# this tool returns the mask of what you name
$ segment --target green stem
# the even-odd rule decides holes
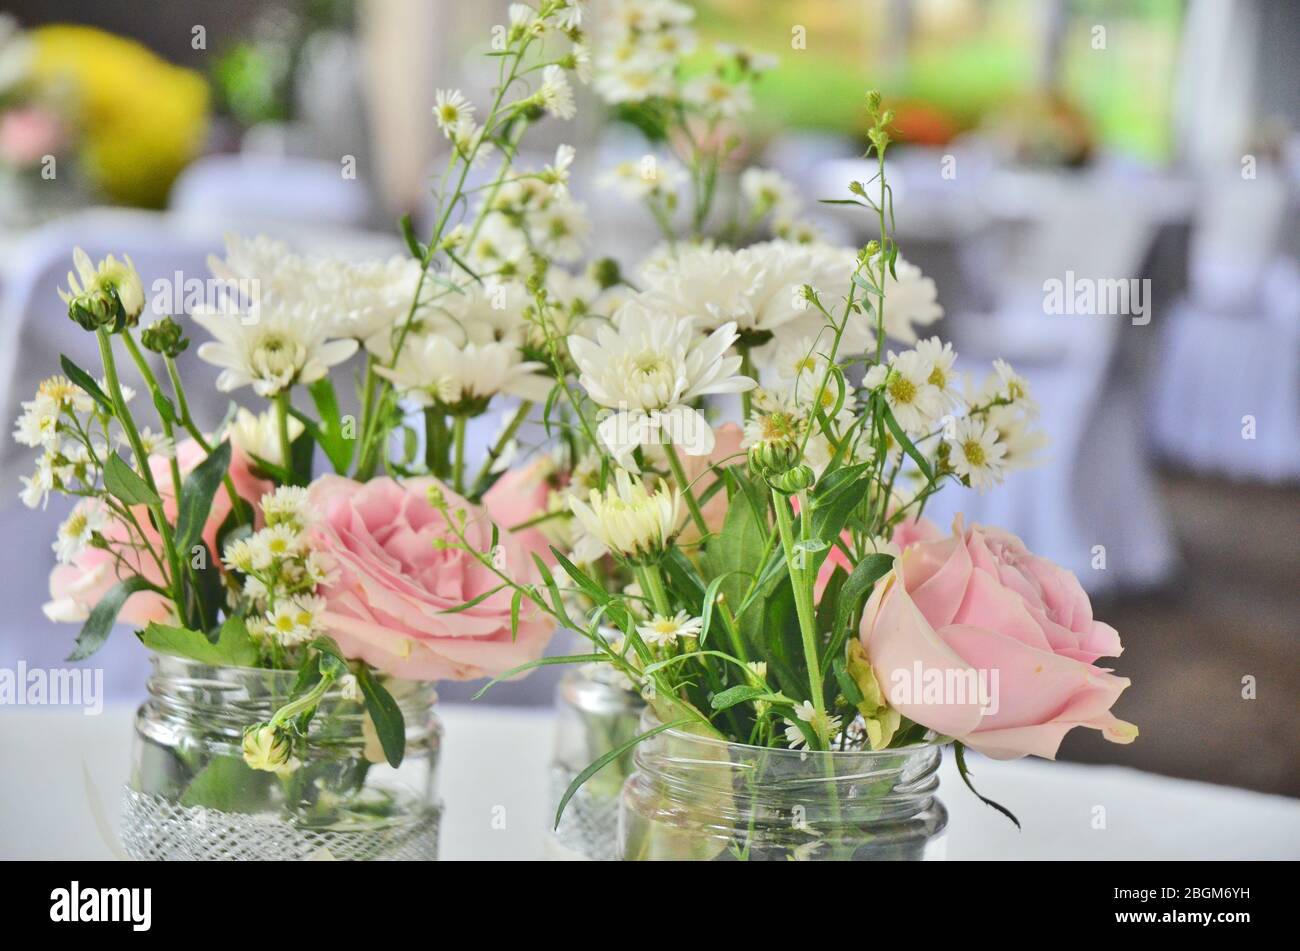
[[[140,349],[129,332],[125,331],[121,335],[127,350],[148,388],[156,406],[160,403],[163,396],[156,377]],[[173,496],[179,506],[182,481],[178,460],[174,451],[169,458],[169,467],[173,488]],[[173,423],[159,412],[160,423],[164,436],[175,446]]]
[[[281,464],[287,474],[293,475],[292,441],[290,435],[288,421],[289,417],[290,401],[288,388],[277,393],[275,399],[275,405],[281,455]]]
[[[142,478],[153,493],[157,496],[157,486],[140,435],[128,410],[122,393],[110,337],[102,326],[96,332],[100,352],[110,396],[113,401],[115,414],[125,433],[131,446]],[[169,567],[170,578],[168,582],[178,614],[183,616],[186,609],[183,582],[178,554],[175,549],[170,526],[161,505],[149,505],[149,509],[152,514],[162,541]]]
[[[531,401],[523,401],[518,409],[489,452],[472,485],[473,491],[477,494],[481,485],[489,478],[493,466],[501,456],[506,446],[514,437],[525,420],[533,405]]]
[[[826,722],[826,711],[813,604],[813,580],[796,559],[794,535],[789,500],[774,489],[772,492],[778,526],[792,584],[806,663],[808,668],[811,699],[821,722],[819,726]],[[828,738],[817,731],[818,740],[824,745],[828,743]]]
[[[455,415],[453,425],[454,463],[453,474],[453,486],[456,492],[463,494],[464,490],[464,479],[467,417],[464,413]]]
[[[642,582],[645,592],[649,597],[656,613],[664,617],[670,617],[672,613],[669,599],[657,564],[651,563],[643,566],[640,571]]]
[[[688,507],[691,516],[701,535],[708,535],[709,531],[701,509],[694,495],[679,456],[674,446],[670,442],[664,445],[671,469]]]
[[[440,479],[445,478],[448,468],[448,461],[446,457],[447,445],[447,435],[444,417],[436,407],[431,406],[424,409],[425,433],[425,464],[430,474]]]

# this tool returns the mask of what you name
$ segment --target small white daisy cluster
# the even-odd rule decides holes
[[[702,618],[690,616],[686,611],[679,611],[670,617],[655,613],[646,621],[637,626],[637,631],[643,641],[662,656],[671,656],[679,647],[683,650],[690,650],[694,648],[702,628]]]
[[[21,477],[24,487],[19,497],[30,508],[44,507],[52,490],[84,498],[99,492],[103,465],[112,446],[126,444],[126,438],[113,416],[80,387],[60,375],[42,381],[33,400],[23,402],[13,435],[18,444],[42,450],[33,475]],[[145,428],[140,430],[142,443],[149,454],[165,458],[174,455],[174,446],[171,440]],[[123,385],[122,396],[128,403],[134,396],[134,391]],[[102,379],[99,384],[101,392],[108,386]]]
[[[1014,372],[1005,361],[995,361],[994,371],[982,386],[963,400],[957,393],[956,355],[949,344],[934,337],[918,342],[915,349],[887,354],[887,362],[870,367],[863,380],[865,389],[879,391],[902,429],[921,450],[936,449],[940,468],[947,468],[969,485],[982,491],[1001,482],[1009,469],[1034,465],[1036,452],[1046,441],[1031,425],[1038,412],[1025,379]],[[895,460],[901,453],[901,448],[891,437],[890,454]]]
[[[326,602],[316,594],[319,585],[331,583],[335,576],[336,568],[324,554],[311,548],[308,530],[313,522],[307,490],[299,487],[283,486],[264,496],[260,503],[266,526],[249,536],[228,542],[223,555],[223,562],[229,570],[243,577],[241,596],[248,608],[246,621],[250,635],[267,644],[286,649],[300,645],[325,632],[321,617]]]

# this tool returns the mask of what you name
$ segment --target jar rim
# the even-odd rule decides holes
[[[678,742],[693,743],[718,751],[725,750],[750,751],[779,759],[783,758],[805,762],[809,759],[842,763],[867,759],[880,759],[942,750],[948,743],[937,735],[926,741],[905,746],[875,750],[868,749],[823,751],[759,746],[691,733],[679,728],[661,730],[657,736],[669,737]],[[642,726],[652,729],[661,722],[647,709],[642,719]]]
[[[145,649],[156,671],[166,676],[180,676],[204,679],[208,672],[220,672],[222,676],[239,681],[256,680],[262,683],[269,681],[278,681],[292,688],[299,674],[298,669],[286,669],[212,664],[185,656],[151,649]],[[425,690],[434,691],[434,683],[427,681],[410,680],[380,673],[379,678],[390,689],[397,688],[404,693]],[[331,694],[338,688],[331,688]]]

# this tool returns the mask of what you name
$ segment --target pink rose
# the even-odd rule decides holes
[[[87,547],[68,565],[56,565],[50,576],[50,600],[43,609],[48,618],[57,622],[78,622],[86,619],[90,611],[116,582],[132,575],[141,575],[155,584],[163,585],[163,578],[152,557],[131,549],[119,549],[124,565],[116,567],[112,553],[102,549]],[[133,594],[124,604],[119,614],[120,622],[143,628],[151,621],[166,622],[173,618],[170,599],[148,591]],[[237,493],[255,506],[274,485],[253,475],[248,457],[234,447],[229,472]],[[216,550],[216,534],[232,508],[226,489],[221,486],[214,497],[202,536],[213,556],[219,559],[221,553]],[[151,457],[150,466],[168,519],[174,523],[177,509],[168,460],[160,456]],[[177,460],[182,476],[188,475],[207,455],[195,441],[187,440],[176,446]],[[161,553],[161,539],[151,525],[145,506],[137,506],[133,511],[152,549]],[[110,542],[125,543],[132,537],[126,525],[116,518],[111,518],[100,532]],[[83,501],[78,508],[100,505],[97,501]]]
[[[932,521],[923,517],[918,518],[906,517],[895,526],[890,541],[901,550],[922,541],[932,541],[943,537],[942,530]],[[819,599],[837,567],[841,567],[850,574],[855,566],[850,563],[848,556],[837,546],[833,546],[819,570],[815,588],[815,596]],[[845,532],[843,537],[847,540],[851,540],[850,533]]]
[[[393,675],[422,680],[492,677],[541,656],[554,627],[532,603],[523,601],[516,638],[511,634],[511,589],[501,590],[464,611],[446,613],[501,585],[498,575],[463,550],[436,547],[438,540],[455,538],[440,512],[427,500],[429,486],[440,486],[452,511],[463,509],[468,514],[464,531],[471,546],[488,553],[492,527],[485,513],[428,477],[400,482],[385,477],[362,483],[329,474],[311,484],[309,502],[321,519],[312,532],[311,545],[331,557],[338,568],[337,579],[319,590],[327,604],[321,620],[348,656],[359,658]],[[503,531],[493,556],[504,574],[521,583],[539,582],[537,571],[520,541]]]
[[[917,543],[905,549],[891,572],[878,582],[866,606],[860,630],[861,643],[892,706],[911,719],[993,757],[1005,759],[1031,754],[1053,759],[1064,735],[1076,725],[1099,729],[1112,742],[1130,743],[1138,729],[1114,717],[1109,711],[1129,681],[1093,664],[1099,657],[1120,655],[1120,640],[1114,628],[1093,619],[1090,602],[1074,575],[1029,552],[1018,538],[1006,532],[976,525],[965,531],[960,515],[954,523],[954,537]]]

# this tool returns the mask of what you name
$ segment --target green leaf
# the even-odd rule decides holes
[[[224,622],[215,644],[202,632],[186,628],[169,626],[151,622],[143,633],[142,641],[145,646],[154,651],[188,658],[214,667],[248,667],[257,665],[258,650],[249,635],[242,619],[233,616]]]
[[[308,430],[315,429],[313,436],[321,446],[336,473],[346,474],[350,467],[357,440],[347,438],[343,433],[342,416],[333,384],[329,377],[325,377],[309,386],[308,390],[319,415],[320,423],[307,426]],[[307,421],[295,412],[296,416],[307,425]]]
[[[133,469],[114,452],[110,452],[107,457],[104,472],[105,489],[127,505],[143,505],[156,506],[161,505],[161,499]]]
[[[568,803],[585,782],[610,763],[618,759],[641,742],[653,736],[671,729],[682,727],[695,722],[694,718],[687,717],[657,726],[638,735],[604,754],[588,766],[571,782],[560,800],[556,813],[554,827],[558,828],[559,822]]]
[[[511,587],[508,583],[503,583],[484,592],[470,600],[452,607],[440,610],[436,613],[443,614],[451,614],[460,613],[474,607],[508,587]]]
[[[604,604],[611,600],[610,596],[606,590],[582,571],[554,546],[550,546],[551,551],[568,576],[590,597],[598,604]]]
[[[91,376],[65,355],[60,355],[60,364],[66,376],[74,383],[88,394],[106,411],[110,414],[114,413],[113,403]]]
[[[229,468],[232,451],[230,440],[225,440],[218,446],[186,477],[182,486],[176,522],[176,548],[183,558],[188,558],[190,548],[200,537],[209,514],[214,496]]]
[[[132,594],[153,588],[152,584],[140,576],[133,576],[119,582],[107,591],[91,611],[77,637],[73,651],[66,659],[70,661],[79,661],[91,656],[102,647],[123,605]]]
[[[224,812],[239,813],[256,813],[265,810],[269,805],[272,786],[276,779],[272,773],[253,770],[240,757],[224,756],[213,759],[191,782],[180,799],[183,806],[200,806]]]
[[[566,627],[570,629],[576,629],[576,626],[568,614],[563,598],[552,572],[538,554],[534,552],[532,556],[534,562],[552,599],[551,613]]]
[[[873,554],[865,557],[855,566],[840,590],[834,623],[830,630],[829,656],[837,657],[841,646],[847,638],[852,620],[859,611],[879,579],[889,572],[893,565],[893,556],[885,554]]]
[[[975,789],[970,779],[970,774],[965,761],[965,749],[962,743],[955,741],[953,745],[956,762],[960,776],[967,787],[981,802],[1007,817],[1020,831],[1021,824],[1015,815],[1008,809],[997,802],[983,796]]]
[[[832,662],[833,672],[846,701],[855,708],[863,701],[864,697],[857,683],[849,674],[846,668],[842,657],[836,656]]]
[[[513,593],[510,608],[511,634],[512,642],[517,641],[521,603],[523,595],[523,590],[517,587]]]
[[[883,398],[876,396],[878,408],[882,413],[887,426],[904,451],[911,457],[928,481],[933,481],[933,475],[928,462],[910,439],[904,432]]]
[[[398,705],[386,688],[374,680],[368,668],[362,667],[357,676],[370,715],[389,765],[395,768],[400,765],[404,757],[406,738],[404,718]]]
[[[744,702],[774,696],[765,688],[748,684],[741,684],[726,689],[714,695],[710,701],[712,708],[716,711],[723,711]]]
[[[492,686],[522,673],[541,667],[577,663],[598,663],[606,660],[606,655],[597,653],[576,655],[561,655],[545,657],[519,665],[493,678],[470,698],[476,700],[483,696]]]
[[[704,594],[702,606],[702,625],[698,643],[703,647],[710,631],[715,610],[717,597],[722,584],[730,577],[738,572],[733,571],[716,577],[710,581]]]
[[[415,234],[410,213],[400,218],[400,227],[402,235],[413,257],[417,260],[423,261],[426,252],[424,247]]]

